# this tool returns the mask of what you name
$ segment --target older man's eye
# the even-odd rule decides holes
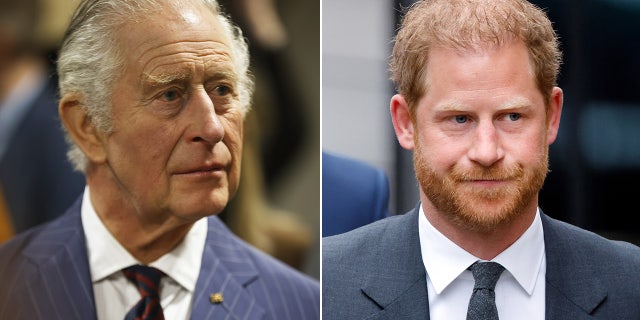
[[[168,90],[162,93],[161,98],[164,101],[171,102],[176,100],[180,97],[180,93],[178,90],[172,89],[170,90]]]
[[[224,96],[228,95],[232,93],[232,90],[230,86],[224,85],[219,85],[214,88],[214,93],[219,96]]]

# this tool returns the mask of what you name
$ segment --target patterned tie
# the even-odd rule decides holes
[[[123,272],[128,279],[135,284],[141,296],[141,298],[137,304],[125,315],[125,320],[164,320],[164,316],[162,308],[160,304],[159,291],[159,286],[160,280],[164,273],[156,268],[139,265],[136,265],[123,269]]]
[[[473,274],[475,283],[472,295],[469,303],[467,315],[467,320],[499,320],[497,309],[495,302],[495,295],[494,288],[501,274],[504,270],[504,267],[497,263],[493,262],[476,262],[468,268]]]

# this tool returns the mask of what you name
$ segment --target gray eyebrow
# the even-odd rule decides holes
[[[148,73],[144,73],[142,79],[143,82],[146,83],[151,84],[155,86],[159,86],[172,83],[179,82],[189,79],[190,77],[189,75],[182,73],[165,73],[154,75]]]

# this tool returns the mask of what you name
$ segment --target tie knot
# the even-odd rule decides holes
[[[501,274],[504,270],[503,266],[497,263],[493,262],[476,262],[468,268],[472,273],[475,281],[474,289],[485,289],[494,290],[497,282]]]
[[[161,278],[164,274],[163,272],[156,268],[147,266],[139,265],[135,265],[124,269],[123,268],[123,272],[130,281],[136,285],[142,296],[159,296],[159,285]]]

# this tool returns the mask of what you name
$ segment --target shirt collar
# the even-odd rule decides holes
[[[83,228],[85,232],[91,275],[93,283],[101,281],[129,266],[140,263],[114,238],[99,218],[91,202],[89,189],[87,185],[84,191],[81,210]],[[206,240],[208,226],[207,219],[203,218],[197,221],[192,227],[183,240],[178,246],[149,265],[157,268],[190,292],[194,291],[199,273],[192,270],[199,270]]]
[[[419,233],[422,258],[428,276],[434,287],[435,291],[439,294],[468,268],[471,264],[480,259],[467,252],[438,231],[426,218],[422,206],[419,207]],[[527,293],[531,295],[535,286],[537,276],[540,271],[544,256],[544,243],[543,232],[539,209],[531,225],[518,240],[492,260],[501,264],[516,280]]]

